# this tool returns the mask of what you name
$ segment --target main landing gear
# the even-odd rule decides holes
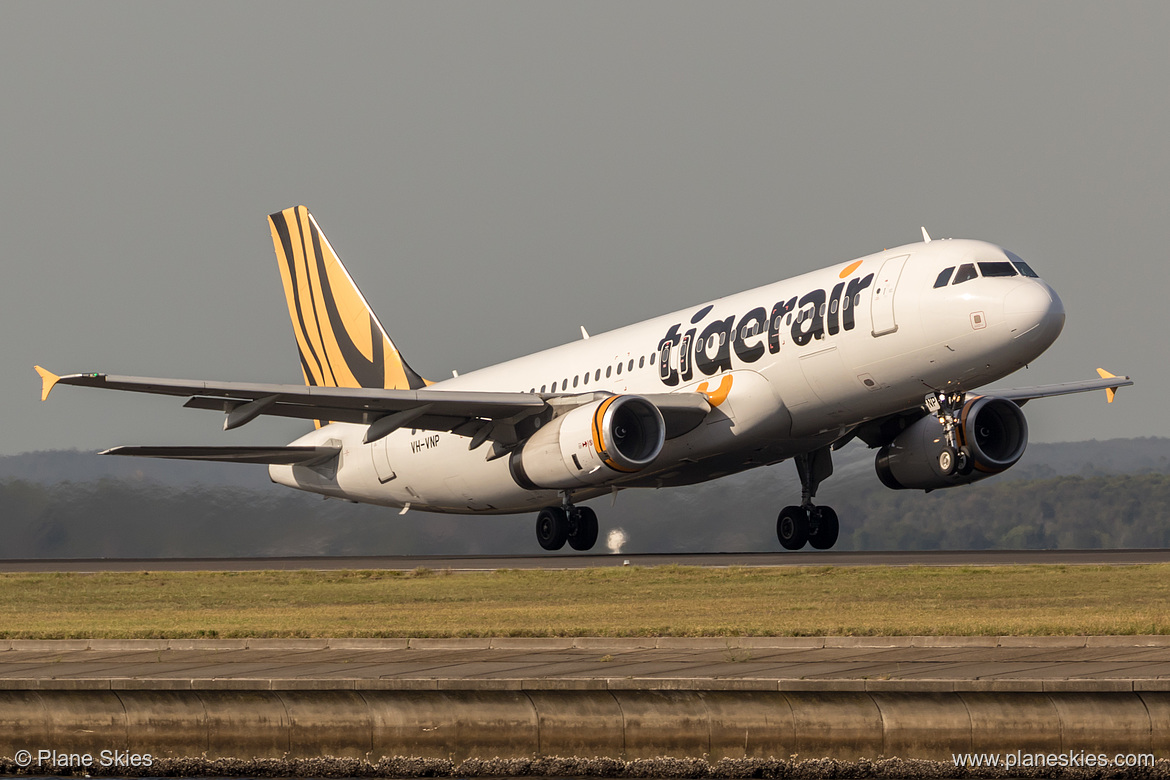
[[[536,524],[536,533],[538,541],[543,549],[553,551],[561,549],[567,541],[575,551],[588,551],[595,545],[599,531],[596,513],[590,507],[577,507],[570,502],[568,491],[563,494],[563,507],[546,507],[538,513]]]
[[[795,460],[802,487],[801,506],[786,506],[780,513],[777,520],[777,536],[782,546],[788,550],[800,550],[807,543],[814,548],[823,550],[832,548],[838,539],[839,531],[838,517],[832,508],[824,506],[814,506],[812,500],[820,483],[833,473],[830,449],[825,447],[809,453],[796,456]]]

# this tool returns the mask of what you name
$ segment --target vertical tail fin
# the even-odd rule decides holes
[[[418,389],[430,384],[409,367],[392,342],[306,207],[299,206],[269,215],[269,222],[306,384],[310,386],[400,389]]]

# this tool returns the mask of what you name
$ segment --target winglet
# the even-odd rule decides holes
[[[60,377],[47,370],[40,366],[33,366],[42,379],[42,401],[46,400],[50,392],[58,381]]]
[[[1099,376],[1103,379],[1108,379],[1117,378],[1115,375],[1100,367],[1096,369]],[[1107,399],[1108,404],[1114,401],[1117,391],[1117,387],[1107,388],[1106,387]]]
[[[932,239],[923,225],[921,228],[924,243],[930,243]]]

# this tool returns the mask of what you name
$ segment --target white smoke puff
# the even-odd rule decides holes
[[[608,533],[606,545],[612,554],[620,554],[623,546],[627,543],[628,539],[626,532],[620,528],[615,528]]]

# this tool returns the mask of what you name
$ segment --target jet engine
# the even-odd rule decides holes
[[[566,489],[606,484],[624,475],[642,470],[653,462],[662,450],[665,439],[665,426],[661,412],[650,400],[634,395],[615,395],[577,407],[549,421],[510,455],[509,465],[513,480],[526,489]]]
[[[1010,400],[996,397],[976,397],[964,403],[959,416],[959,450],[955,451],[948,443],[941,423],[937,415],[927,415],[917,421],[880,449],[876,458],[875,467],[881,482],[891,489],[934,489],[968,484],[1002,472],[1016,463],[1025,451],[1028,435],[1026,420],[1019,406]]]

